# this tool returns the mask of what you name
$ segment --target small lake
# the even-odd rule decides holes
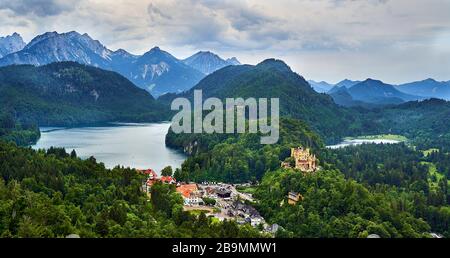
[[[397,144],[403,141],[398,140],[384,139],[383,139],[348,139],[350,140],[345,140],[342,142],[336,145],[325,146],[330,149],[336,149],[343,148],[348,146],[352,146],[364,144]]]
[[[166,166],[171,165],[173,169],[181,167],[182,162],[187,158],[184,154],[176,150],[170,149],[165,146],[165,138],[171,123],[150,123],[148,124],[116,124],[109,126],[92,127],[70,128],[55,128],[45,127],[41,128],[41,137],[35,146],[31,147],[35,149],[47,149],[52,146],[57,147],[64,147],[69,154],[74,148],[77,153],[78,157],[85,159],[94,156],[98,162],[103,162],[107,168],[112,168],[118,165],[140,169],[151,168],[158,172]]]

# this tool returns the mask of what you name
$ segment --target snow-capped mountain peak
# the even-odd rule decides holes
[[[0,37],[0,58],[9,54],[22,50],[25,46],[26,45],[19,33],[14,32],[13,34],[5,37]]]

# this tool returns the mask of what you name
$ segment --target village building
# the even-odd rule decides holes
[[[148,179],[155,179],[157,178],[157,174],[154,170],[150,169],[145,169],[147,170],[137,170],[138,172],[142,174],[147,175]]]
[[[231,191],[227,189],[223,188],[219,188],[221,189],[216,190],[216,195],[220,198],[226,199],[231,198]]]
[[[289,192],[288,195],[288,204],[292,205],[296,205],[298,202],[303,200],[303,196],[300,194],[296,192]]]
[[[159,180],[164,183],[171,184],[176,184],[176,179],[171,176],[162,176]]]
[[[317,171],[317,159],[315,155],[311,153],[309,148],[304,149],[303,147],[299,147],[297,148],[292,148],[291,151],[291,156],[294,160],[294,166],[293,168],[298,169],[304,172],[313,172]],[[289,162],[282,162],[281,166],[284,168],[292,168],[292,166]]]
[[[174,177],[168,176],[164,176],[160,178],[159,179],[157,174],[154,170],[150,169],[145,169],[147,170],[137,170],[138,172],[147,176],[147,178],[143,181],[142,190],[145,192],[150,193],[151,189],[151,188],[156,182],[160,182],[168,184],[176,184],[176,180]]]
[[[197,184],[184,184],[177,187],[176,190],[178,192],[182,195],[184,201],[184,205],[196,206],[202,204],[203,202],[202,197],[201,199],[201,194],[199,191]]]

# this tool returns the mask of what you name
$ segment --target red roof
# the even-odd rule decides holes
[[[139,172],[143,174],[148,175],[152,178],[157,178],[157,175],[155,171],[151,169],[148,169],[144,170],[138,170]]]
[[[169,183],[172,182],[176,182],[175,178],[174,178],[171,176],[163,176],[159,179],[163,182]]]
[[[185,198],[189,198],[192,192],[198,191],[197,184],[186,184],[184,185],[180,185],[180,186],[176,188],[177,192],[181,193]]]

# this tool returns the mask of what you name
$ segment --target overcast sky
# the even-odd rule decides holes
[[[430,77],[440,80],[450,80],[450,0],[270,0],[224,1],[202,0],[18,0],[12,1],[0,0],[0,36],[19,32],[28,43],[35,35],[50,31],[66,32],[74,30],[99,40],[112,50],[122,48],[136,54],[142,54],[154,46],[158,46],[179,58],[184,58],[199,50],[210,50],[224,57],[236,56],[242,62],[254,64],[271,57],[283,59],[297,72],[308,79],[325,80],[333,83],[345,78],[354,79],[376,78],[391,83],[397,83],[425,79]]]

